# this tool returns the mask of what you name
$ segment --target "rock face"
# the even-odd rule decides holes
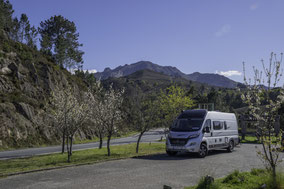
[[[103,72],[99,72],[95,74],[95,78],[103,80],[106,79],[110,77],[114,77],[116,78],[130,75],[131,74],[141,70],[151,70],[156,72],[161,73],[174,77],[180,77],[189,80],[196,81],[200,83],[204,83],[209,85],[214,86],[229,88],[235,88],[238,84],[238,83],[228,78],[221,75],[216,74],[204,73],[205,74],[196,72],[191,74],[185,74],[175,67],[169,66],[161,66],[148,61],[141,61],[136,63],[128,65],[120,66],[114,69],[106,68]]]
[[[4,53],[2,50],[0,58],[0,125],[0,148],[13,147],[27,147],[32,145],[54,143],[60,138],[51,128],[52,124],[51,116],[47,114],[42,110],[51,92],[55,87],[62,88],[67,85],[73,85],[76,93],[80,93],[80,84],[77,84],[72,75],[65,70],[61,69],[52,63],[43,58],[41,60],[34,58],[28,61],[24,61],[15,53]]]

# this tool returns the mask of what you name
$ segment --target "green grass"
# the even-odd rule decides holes
[[[111,156],[107,156],[107,148],[97,149],[93,149],[78,151],[74,151],[71,157],[71,163],[67,163],[67,154],[59,154],[59,153],[47,155],[37,156],[26,158],[6,160],[0,160],[0,177],[2,177],[15,173],[35,170],[39,170],[49,168],[59,167],[71,165],[87,164],[91,164],[99,162],[118,159],[129,158],[131,157],[147,155],[161,153],[165,152],[165,144],[155,143],[141,143],[138,154],[135,153],[136,144],[134,144],[111,146]]]
[[[241,143],[249,143],[256,144],[260,144],[260,143],[257,138],[256,136],[245,136],[245,140],[241,140]]]
[[[200,180],[197,186],[185,187],[185,189],[200,189],[198,188],[207,189],[258,189],[265,184],[266,185],[266,189],[284,189],[284,174],[280,173],[278,173],[277,180],[277,187],[273,187],[273,184],[271,176],[266,170],[260,169],[253,169],[249,172],[243,172],[235,171],[232,173],[223,178],[218,179],[217,178],[213,184],[205,186],[204,177],[200,179]]]

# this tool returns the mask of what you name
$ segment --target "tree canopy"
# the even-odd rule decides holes
[[[40,42],[41,46],[41,49],[44,53],[52,55],[56,63],[60,66],[68,69],[81,68],[83,63],[82,57],[84,53],[78,48],[82,46],[78,41],[79,33],[78,33],[74,22],[72,22],[60,15],[58,16],[54,16],[49,19],[44,21],[40,23],[40,27],[38,29],[41,36]]]

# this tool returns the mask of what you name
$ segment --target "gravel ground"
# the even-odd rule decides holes
[[[197,183],[200,177],[209,174],[216,178],[224,176],[235,170],[247,171],[253,168],[262,168],[263,166],[256,154],[255,145],[251,144],[242,144],[241,147],[235,148],[235,151],[231,153],[221,150],[212,152],[205,158],[201,159],[192,154],[181,154],[175,157],[170,157],[164,154],[113,161],[91,165],[67,168],[26,174],[0,179],[0,186],[7,189],[24,188],[44,189],[47,188],[83,188],[114,189],[127,189],[152,188],[156,189],[163,188],[163,185],[168,185],[174,188],[183,188],[184,186],[193,185]],[[282,153],[282,158],[284,157]]]

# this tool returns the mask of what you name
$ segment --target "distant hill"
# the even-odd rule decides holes
[[[212,86],[216,86],[229,88],[233,88],[237,87],[238,83],[224,76],[217,74],[207,73],[203,73],[195,72],[191,74],[189,74],[185,77],[190,80],[195,81],[202,83],[205,83]]]
[[[183,73],[175,67],[169,66],[161,66],[148,61],[141,61],[136,63],[130,64],[131,65],[126,64],[123,66],[119,66],[113,70],[109,68],[104,68],[106,69],[102,72],[98,72],[95,74],[96,78],[99,78],[103,80],[108,78],[110,77],[114,77],[116,78],[126,76],[131,74],[137,71],[146,69],[172,76],[177,76],[181,77],[185,75],[184,73]]]
[[[182,77],[175,77],[168,75],[167,75],[163,73],[156,72],[152,70],[148,69],[143,69],[145,70],[140,70],[129,75],[125,76],[124,77],[128,79],[135,80],[142,80],[152,82],[150,81],[157,82],[155,81],[172,82],[170,81],[177,82],[189,82],[188,80]]]
[[[117,78],[127,76],[141,70],[150,70],[159,73],[163,73],[163,75],[159,75],[160,77],[165,78],[164,74],[173,77],[178,78],[182,78],[188,80],[195,81],[200,83],[204,83],[209,85],[214,86],[229,88],[235,88],[238,84],[238,82],[236,82],[224,76],[218,74],[204,73],[200,73],[196,72],[191,74],[185,74],[175,67],[169,66],[161,66],[148,61],[139,61],[141,62],[134,63],[129,65],[127,64],[123,66],[120,66],[114,69],[106,68],[103,72],[99,72],[94,75],[98,79],[104,80],[110,78]],[[151,73],[151,78],[153,75],[153,73]],[[155,75],[155,77],[158,77],[158,75]]]

